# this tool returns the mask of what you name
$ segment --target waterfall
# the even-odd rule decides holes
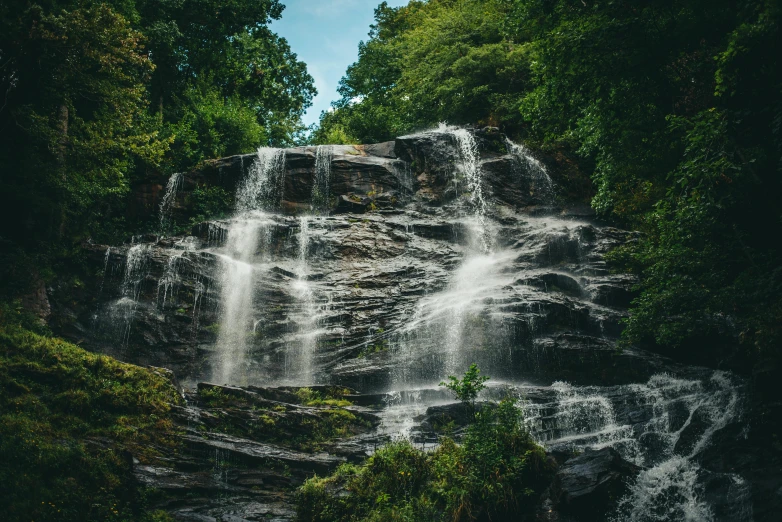
[[[682,398],[666,396],[656,397],[656,416],[649,432],[656,433],[655,428],[662,426],[662,449],[649,468],[643,470],[631,486],[629,494],[620,500],[616,520],[635,522],[662,522],[670,520],[680,520],[697,522],[715,520],[715,515],[705,497],[704,479],[712,475],[722,475],[722,479],[729,482],[736,496],[726,501],[734,506],[729,520],[748,522],[752,520],[751,509],[746,509],[751,503],[747,486],[739,476],[730,474],[716,474],[703,470],[698,462],[698,455],[708,447],[715,432],[740,419],[742,413],[738,390],[726,373],[717,371],[691,395]],[[675,400],[677,405],[684,402],[688,411],[688,416],[681,427],[670,425],[671,409]],[[663,389],[671,383],[670,377],[661,376],[658,383],[649,383]],[[657,415],[666,415],[661,420]]]
[[[283,192],[285,164],[285,151],[281,149],[262,147],[257,150],[256,157],[248,173],[238,188],[236,199],[236,209],[238,214],[254,211],[271,211],[276,210],[280,203]]]
[[[466,129],[441,124],[437,131],[452,136],[455,141],[461,169],[469,196],[472,213],[472,218],[468,224],[470,235],[470,246],[473,253],[468,254],[461,267],[457,270],[446,294],[452,296],[449,313],[445,317],[445,375],[457,375],[462,373],[465,323],[469,316],[469,309],[476,282],[484,275],[483,270],[493,264],[489,221],[486,214],[487,206],[484,196],[481,163],[477,142],[472,132]]]
[[[461,173],[466,183],[466,189],[469,196],[473,215],[472,220],[469,224],[470,236],[470,247],[484,254],[491,252],[492,239],[490,236],[489,223],[486,215],[487,205],[484,195],[481,165],[477,142],[472,132],[466,129],[448,126],[442,123],[436,131],[447,134],[454,138],[461,168]]]
[[[122,326],[121,343],[126,347],[129,340],[132,323],[135,316],[142,284],[146,277],[151,246],[143,243],[135,243],[127,250],[125,272],[121,288],[122,297],[115,305],[121,317]]]
[[[171,212],[176,199],[177,192],[181,186],[183,178],[183,174],[179,173],[175,173],[168,180],[165,192],[159,207],[160,229],[161,233],[166,232],[170,225],[171,221]]]
[[[157,299],[159,305],[161,309],[165,307],[166,301],[170,296],[172,300],[181,283],[181,279],[179,271],[181,262],[185,253],[195,251],[195,246],[193,242],[194,237],[182,239],[173,246],[179,250],[170,256],[164,273],[158,282]],[[163,290],[162,299],[160,298],[161,290]]]
[[[98,293],[98,299],[102,294],[105,283],[106,278],[108,274],[109,268],[110,259],[112,250],[112,246],[108,246],[104,256],[104,263],[103,274],[101,282]]]
[[[285,154],[282,149],[259,148],[254,163],[238,188],[236,200],[236,213],[229,223],[225,238],[225,243],[218,255],[220,276],[219,332],[216,347],[216,359],[212,377],[220,383],[244,382],[247,377],[245,357],[248,349],[248,341],[253,331],[253,297],[256,277],[254,263],[257,252],[262,245],[261,236],[268,236],[272,222],[264,212],[276,210],[282,197],[285,167]]]
[[[516,144],[506,137],[505,142],[508,153],[512,155],[523,174],[528,175],[532,182],[533,190],[541,196],[544,203],[554,203],[554,185],[544,165],[532,156],[529,150],[522,144]]]
[[[312,225],[315,220],[322,221],[322,216],[328,213],[330,206],[330,188],[331,166],[333,158],[333,146],[321,145],[316,148],[315,175],[311,195],[311,211],[315,216],[305,215],[299,216],[299,230],[297,235],[298,253],[295,269],[295,278],[292,282],[292,294],[296,301],[297,308],[294,320],[297,326],[297,336],[286,349],[285,368],[285,377],[287,381],[297,384],[313,384],[313,359],[317,345],[319,333],[318,328],[318,317],[321,311],[318,305],[314,287],[308,279],[309,271],[309,246],[312,235]]]
[[[298,255],[295,272],[296,278],[293,282],[292,292],[298,304],[298,318],[297,323],[298,333],[297,346],[289,347],[286,354],[286,379],[294,378],[297,383],[312,383],[313,375],[313,357],[317,346],[318,308],[314,291],[308,277],[309,272],[308,255],[309,244],[311,235],[311,223],[313,218],[309,216],[300,216],[299,221],[298,246]]]
[[[703,521],[713,520],[713,514],[704,496],[704,477],[709,474],[698,464],[698,456],[709,445],[714,432],[741,418],[740,389],[725,373],[717,371],[701,379],[684,379],[662,374],[652,376],[647,383],[605,388],[571,386],[565,383],[554,383],[551,388],[553,395],[548,402],[526,403],[524,407],[525,421],[533,436],[549,448],[566,451],[612,447],[627,460],[645,468],[631,485],[628,495],[620,501],[614,522],[660,522],[672,520]],[[741,491],[741,478],[727,474],[724,478]],[[636,412],[634,417],[621,416],[619,410]],[[747,521],[752,517],[731,520]]]
[[[164,307],[169,294],[173,297],[174,290],[179,283],[178,266],[180,260],[184,252],[180,252],[171,256],[168,261],[163,277],[158,282],[158,292],[157,290],[159,304],[161,308]],[[163,293],[162,302],[160,299],[160,291],[162,287]]]
[[[316,150],[316,173],[312,191],[312,198],[311,207],[315,212],[320,214],[328,212],[330,205],[330,188],[331,166],[333,158],[333,146],[329,146],[319,145]]]

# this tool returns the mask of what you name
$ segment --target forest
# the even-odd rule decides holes
[[[767,462],[782,462],[778,446],[782,339],[782,2],[763,0],[413,0],[401,7],[378,5],[369,32],[339,84],[339,98],[308,128],[302,119],[317,92],[314,78],[286,39],[273,32],[271,24],[285,16],[285,0],[0,0],[0,461],[0,505],[9,505],[11,520],[173,520],[157,489],[142,487],[132,476],[133,458],[145,464],[178,459],[193,448],[182,443],[181,408],[190,403],[209,412],[199,426],[232,437],[258,435],[241,418],[269,428],[260,439],[308,454],[330,450],[337,439],[364,433],[374,421],[353,408],[375,392],[300,383],[299,390],[261,391],[246,388],[180,390],[152,357],[103,356],[85,331],[71,328],[79,299],[97,308],[117,245],[134,245],[159,232],[160,218],[129,214],[134,188],[153,179],[209,170],[219,158],[255,154],[258,147],[308,147],[314,169],[323,146],[383,144],[422,132],[445,123],[485,136],[495,154],[510,153],[495,131],[545,159],[562,199],[584,201],[598,226],[634,231],[632,238],[604,252],[611,274],[634,280],[611,357],[639,349],[685,364],[731,372],[748,381],[752,414],[773,446]],[[433,452],[418,451],[413,443],[393,441],[362,463],[350,462],[306,481],[296,495],[300,520],[441,520],[514,520],[515,513],[532,513],[557,467],[525,429],[516,399],[476,406],[477,391],[440,434],[444,442]],[[241,210],[223,186],[208,186],[200,179],[184,202],[191,214],[174,229],[180,235]],[[363,330],[356,345],[335,336],[317,344],[367,364],[396,349],[387,325],[381,322]],[[219,344],[223,308],[198,325],[198,300],[209,289],[187,296],[196,304],[171,306],[180,321],[193,320],[193,337]],[[400,194],[379,198],[374,185],[364,194],[344,193],[337,204],[394,214]],[[31,295],[67,285],[72,295],[59,299],[58,321],[43,322],[29,305]],[[328,278],[328,274],[296,274],[297,265],[277,272],[300,283]],[[92,268],[91,249],[109,245],[102,272]],[[351,280],[351,293],[383,287],[379,281]],[[260,319],[245,336],[257,344],[266,332]],[[352,217],[340,227],[373,226],[369,217]],[[295,466],[273,477],[281,482],[299,480]],[[305,224],[287,225],[288,236],[305,233]],[[340,239],[360,252],[361,240]],[[300,255],[316,257],[305,242]],[[192,340],[195,352],[210,343]],[[275,300],[274,314],[287,309]]]
[[[269,23],[281,17],[284,7],[278,0],[214,2],[170,0],[99,2],[82,1],[48,2],[4,1],[0,6],[3,105],[0,113],[3,227],[2,235],[9,248],[40,259],[41,267],[51,266],[75,242],[84,238],[127,233],[123,212],[129,184],[149,170],[169,173],[185,171],[208,159],[252,151],[261,144],[288,146],[304,138],[301,116],[315,93],[312,78],[285,41],[270,30]]]

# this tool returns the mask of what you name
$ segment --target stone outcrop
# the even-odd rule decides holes
[[[134,476],[144,486],[158,490],[158,505],[171,513],[179,520],[196,521],[229,519],[246,521],[293,520],[295,513],[294,490],[314,474],[326,475],[348,460],[359,461],[367,456],[370,446],[361,436],[377,427],[379,420],[372,412],[359,406],[307,406],[300,397],[312,397],[314,392],[319,398],[342,397],[351,390],[331,388],[307,388],[302,396],[302,388],[231,387],[200,383],[195,391],[185,393],[187,407],[174,407],[172,414],[180,434],[169,446],[157,448],[142,462],[134,457]],[[334,433],[351,433],[340,436],[338,450],[334,448]],[[341,419],[338,426],[334,424],[333,416]]]
[[[583,454],[569,460],[561,466],[557,474],[557,482],[555,487],[559,495],[559,510],[582,521],[602,521],[625,493],[629,482],[639,473],[640,468],[624,460],[617,451],[611,448],[604,448],[600,450],[587,450]]]

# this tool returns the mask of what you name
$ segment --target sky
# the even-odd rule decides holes
[[[310,74],[314,79],[318,93],[304,118],[304,124],[309,125],[318,122],[320,113],[330,107],[331,102],[339,98],[337,87],[348,66],[357,60],[359,42],[368,39],[369,26],[374,22],[374,10],[382,0],[282,0],[286,7],[281,20],[275,21],[271,24],[271,29],[288,41],[293,51],[298,55],[298,59],[306,63]],[[389,5],[395,7],[408,4],[408,0],[387,0]]]

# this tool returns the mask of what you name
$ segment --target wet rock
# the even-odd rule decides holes
[[[377,427],[379,420],[372,412],[358,406],[337,407],[328,405],[306,406],[303,399],[325,399],[356,394],[355,390],[332,386],[290,387],[239,387],[200,383],[197,393],[186,393],[187,406],[172,406],[172,417],[178,426],[177,435],[170,445],[156,449],[153,457],[145,456],[143,463],[133,458],[133,473],[140,484],[166,492],[155,506],[164,509],[180,520],[294,520],[295,489],[314,474],[327,475],[343,462],[360,462],[379,444],[366,435]],[[323,423],[336,409],[356,416],[356,436],[343,436],[338,440],[322,440]]]
[[[374,156],[392,159],[398,159],[395,150],[395,141],[389,141],[391,142],[386,142],[374,144],[362,145],[357,147],[359,150],[370,156]]]
[[[475,404],[475,410],[471,405],[460,402],[455,402],[450,404],[432,406],[427,409],[425,414],[415,419],[418,424],[415,435],[417,441],[437,442],[439,436],[445,435],[454,437],[458,440],[464,433],[466,429],[475,419],[475,414],[485,410],[487,408],[492,409],[496,406],[490,402],[479,402]]]
[[[336,468],[344,459],[326,454],[311,454],[295,451],[281,447],[223,434],[208,433],[202,436],[186,435],[181,436],[181,440],[185,441],[193,450],[208,453],[217,450],[224,450],[230,457],[235,459],[239,462],[254,465],[258,464],[267,465],[277,462],[303,471],[324,474]]]
[[[372,202],[371,198],[357,196],[352,194],[348,195],[343,194],[339,198],[335,212],[340,213],[347,213],[362,214],[366,212],[368,207]]]
[[[624,460],[617,451],[611,448],[604,448],[600,450],[587,450],[581,455],[570,459],[561,466],[557,474],[557,484],[559,509],[563,512],[584,521],[603,521],[614,505],[627,489],[628,482],[640,472],[640,468]]]

